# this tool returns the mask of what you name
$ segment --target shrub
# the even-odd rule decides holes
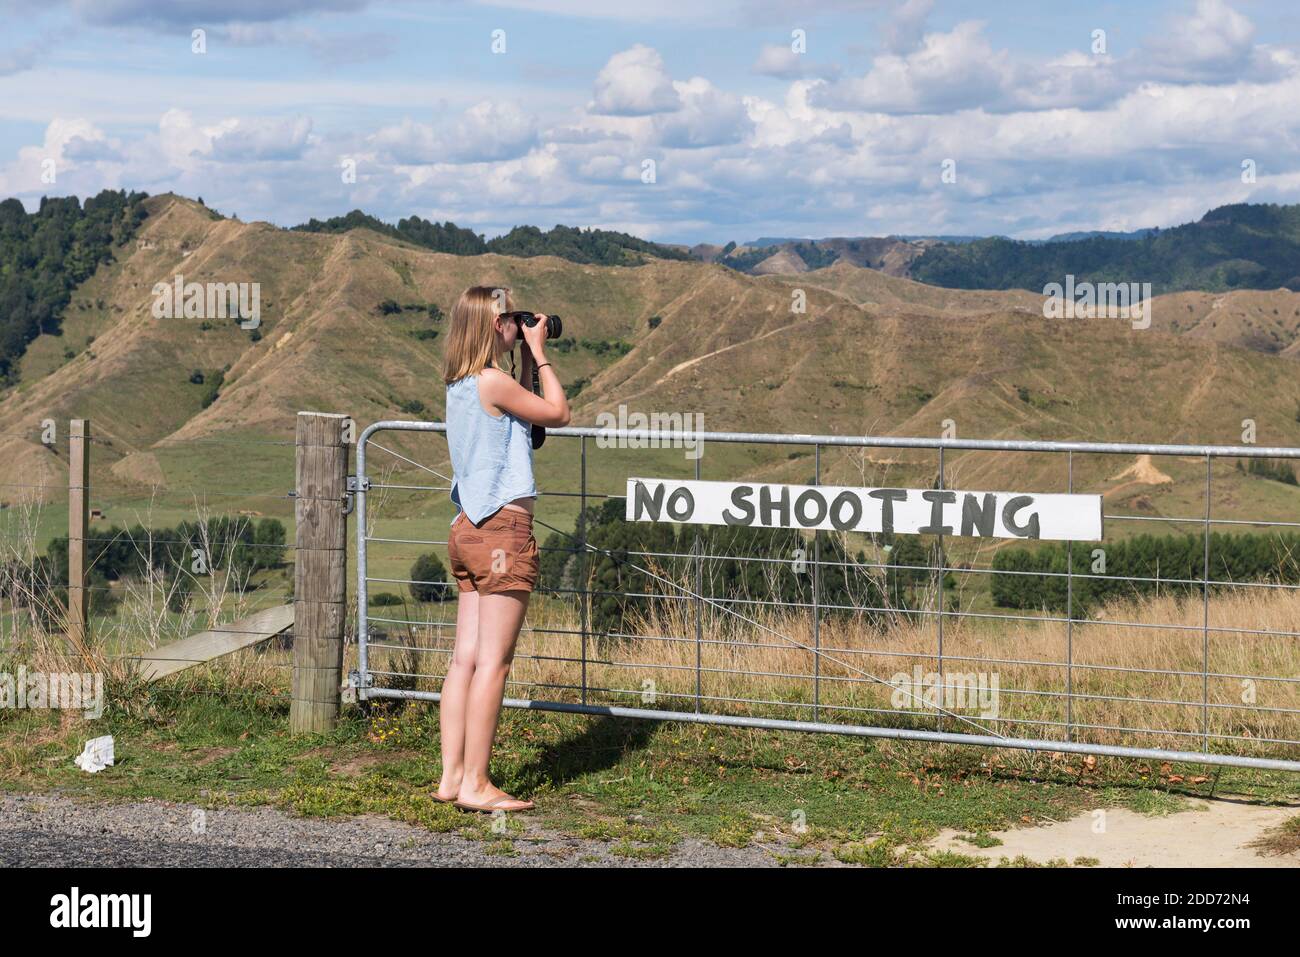
[[[455,597],[455,592],[450,586],[450,581],[444,566],[438,556],[433,553],[424,553],[418,557],[411,567],[409,575],[412,583],[408,586],[414,600],[421,602],[447,601]]]

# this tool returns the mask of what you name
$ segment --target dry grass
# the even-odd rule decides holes
[[[1283,856],[1300,851],[1300,815],[1289,819],[1281,825],[1272,829],[1255,841],[1251,842],[1248,846],[1258,849],[1264,854],[1270,856]]]
[[[116,599],[113,615],[93,615],[84,641],[69,638],[68,617],[59,582],[53,582],[37,560],[41,503],[28,502],[17,505],[0,547],[0,671],[21,664],[30,672],[100,674],[109,688],[125,694],[136,684],[138,664],[155,648],[242,617],[256,610],[260,595],[248,589],[248,575],[229,565],[196,573],[186,568],[183,578],[166,575],[153,566],[150,543],[140,546],[149,571],[144,576],[124,579],[113,589]],[[258,652],[233,655],[217,663],[193,669],[175,683],[176,690],[213,685],[232,691],[272,690],[288,684],[288,661]],[[196,504],[195,517],[205,537],[210,511]],[[191,589],[191,595],[174,610],[169,609],[183,583]],[[217,551],[217,544],[203,539],[199,547],[209,557]],[[151,527],[151,511],[135,518],[146,527]]]
[[[863,616],[825,617],[815,638],[808,609],[735,606],[748,621],[705,603],[700,614],[701,643],[696,643],[696,603],[655,600],[631,638],[586,641],[588,702],[693,711],[698,683],[702,711],[811,720],[816,694],[820,721],[914,727],[1063,740],[1067,721],[1076,740],[1200,751],[1207,729],[1211,750],[1300,757],[1300,717],[1300,672],[1300,645],[1292,638],[1246,632],[1292,631],[1300,617],[1300,592],[1248,587],[1210,598],[1208,678],[1202,677],[1206,640],[1203,603],[1166,597],[1109,604],[1083,623],[944,616],[943,683],[951,689],[946,699],[937,698],[933,685],[907,686],[906,680],[939,671],[936,616],[891,615],[883,626]],[[531,609],[511,677],[511,696],[571,701],[580,697],[583,645],[576,608],[540,597]],[[454,625],[416,626],[371,654],[372,667],[397,673],[378,683],[435,690],[454,641]],[[428,613],[428,621],[454,622],[454,605]],[[986,698],[974,693],[982,678]],[[820,667],[811,649],[819,641]]]
[[[1294,638],[1261,633],[1294,631],[1300,616],[1300,591],[1243,587],[1210,596],[1207,634],[1201,601],[1167,596],[1105,605],[1089,621],[1014,620],[949,613],[944,619],[941,668],[936,615],[825,615],[815,635],[809,609],[660,599],[650,601],[626,638],[587,638],[585,652],[577,606],[555,598],[535,596],[517,654],[509,695],[544,700],[579,701],[585,668],[587,702],[683,711],[709,712],[1062,739],[1068,722],[1076,740],[1200,750],[1208,737],[1210,749],[1296,757],[1299,752],[1300,645]],[[89,646],[71,648],[63,635],[63,609],[38,600],[20,577],[5,571],[4,589],[25,599],[11,605],[0,643],[6,657],[43,670],[101,671],[110,683],[131,681],[130,656],[251,611],[252,595],[227,573],[196,580],[196,606],[181,615],[167,613],[166,585],[161,578],[124,583],[116,616],[98,621]],[[378,685],[436,691],[454,640],[455,604],[408,604],[371,613],[418,624],[376,626],[370,661]],[[178,690],[282,692],[287,686],[291,659],[287,650],[266,645],[196,668],[171,683]],[[12,559],[35,555],[33,535],[24,542],[11,536],[0,569],[12,568]],[[859,600],[878,590],[863,572]],[[39,517],[33,505],[25,527],[35,529]],[[355,667],[355,646],[350,646],[346,668]]]

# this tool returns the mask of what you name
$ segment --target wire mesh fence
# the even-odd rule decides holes
[[[940,439],[568,428],[548,431],[546,478],[535,508],[543,571],[521,636],[507,692],[510,707],[1300,770],[1300,541],[1291,530],[1300,525],[1255,466],[1300,458],[1292,448]],[[451,478],[440,423],[385,421],[373,424],[358,438],[356,492],[358,669],[352,677],[361,697],[435,700],[455,639],[455,590],[445,574],[416,575],[422,555],[445,559]],[[989,487],[995,476],[1042,493],[1103,494],[1105,534],[1101,541],[1012,541],[954,534],[906,535],[799,529],[748,530],[626,521],[626,477],[653,473],[676,479],[732,479],[755,469],[779,476],[795,471],[813,487],[851,476],[863,486],[885,487],[902,474],[933,489]],[[694,441],[710,448],[710,455],[681,455]]]
[[[51,420],[38,428],[5,430],[4,437],[26,440],[26,449],[44,446],[49,456],[35,456],[31,479],[11,472],[14,480],[0,484],[0,654],[4,670],[107,671],[116,676],[147,675],[159,666],[174,670],[210,662],[185,650],[184,638],[264,635],[239,624],[267,610],[284,609],[292,597],[292,564],[294,557],[294,440],[263,432],[140,445],[107,427],[83,438],[94,476],[85,489],[87,520],[84,533],[71,520],[70,429]],[[271,688],[287,702],[293,633],[291,629],[158,688],[168,694],[239,695],[248,687]],[[85,641],[74,640],[68,625],[69,554],[75,544],[84,552],[84,579],[78,589],[87,595],[91,627]],[[123,468],[143,458],[144,467]]]

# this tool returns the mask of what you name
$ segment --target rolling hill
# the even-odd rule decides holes
[[[1156,294],[1189,290],[1275,289],[1282,287],[1300,291],[1300,205],[1236,204],[1210,210],[1199,221],[1149,233],[1136,239],[1099,235],[1063,242],[1029,243],[1000,238],[983,239],[968,244],[931,246],[910,265],[909,276],[927,283],[963,289],[1039,289],[1072,273],[1079,282],[1150,282]]]
[[[871,268],[896,276],[907,276],[914,261],[937,242],[933,240],[906,240],[895,237],[867,237],[863,238],[831,238],[816,240],[777,240],[751,245],[723,245],[701,244],[690,248],[690,254],[701,261],[721,264],[738,271],[753,275],[801,273],[841,263]]]
[[[1063,282],[1070,273],[1080,282],[1150,282],[1155,294],[1194,290],[1221,292],[1242,289],[1270,290],[1281,288],[1300,290],[1300,205],[1236,204],[1210,210],[1198,221],[1167,229],[1141,229],[1128,232],[1089,231],[1060,233],[1046,240],[1013,240],[1003,236],[977,237],[951,236],[800,239],[764,238],[747,245],[698,244],[688,250],[695,259],[724,265],[751,275],[805,273],[841,263],[862,266],[941,287],[969,290],[1042,290],[1048,283]]]
[[[1181,293],[1156,300],[1153,328],[1138,332],[1123,320],[1046,320],[1033,293],[944,290],[845,262],[799,274],[750,276],[714,263],[652,259],[638,266],[582,265],[549,256],[450,255],[363,227],[340,233],[296,231],[217,218],[200,204],[171,195],[153,197],[132,246],[75,290],[60,335],[41,335],[27,348],[18,385],[0,394],[0,482],[11,488],[64,482],[66,444],[49,450],[34,437],[42,420],[89,416],[96,437],[94,487],[104,498],[143,503],[160,491],[180,500],[213,494],[209,505],[270,513],[290,506],[293,416],[303,408],[348,413],[362,425],[383,418],[441,418],[443,389],[439,374],[444,323],[431,319],[430,304],[447,313],[462,288],[477,283],[510,285],[521,307],[562,314],[571,340],[553,356],[566,384],[587,380],[574,399],[574,424],[595,424],[597,415],[619,409],[701,414],[707,430],[936,436],[949,421],[961,437],[1238,443],[1244,418],[1256,421],[1260,444],[1300,445],[1300,379],[1296,362],[1300,296],[1289,292]],[[1078,456],[1074,487],[1111,492],[1123,506],[1154,516],[1198,514],[1205,463],[1175,459],[1134,471],[1132,459]],[[250,332],[231,320],[156,319],[152,313],[154,283],[189,280],[261,283],[261,326]],[[1057,456],[950,453],[947,480],[968,487],[1064,490],[1064,462]],[[825,450],[823,482],[931,482],[936,469],[934,453]],[[758,476],[804,482],[812,473],[811,450],[715,445],[701,462],[704,477]],[[1300,511],[1300,491],[1216,464],[1216,515]],[[679,451],[592,450],[592,490],[615,494],[631,468],[686,475],[693,466]],[[538,454],[539,484],[572,487],[573,458],[559,440]],[[394,436],[388,444],[441,473],[446,465],[445,442]],[[378,307],[386,299],[406,308],[385,315]],[[802,290],[805,312],[790,310]]]

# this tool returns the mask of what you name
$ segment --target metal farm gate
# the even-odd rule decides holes
[[[701,432],[673,430],[567,428],[550,430],[544,455],[572,486],[540,489],[534,527],[543,555],[570,577],[539,583],[521,635],[509,684],[526,692],[504,703],[512,708],[1299,771],[1300,767],[1300,592],[1294,554],[1282,553],[1292,573],[1232,579],[1217,556],[1230,537],[1265,528],[1294,545],[1293,491],[1257,467],[1300,458],[1300,449]],[[1036,491],[1076,492],[1076,481],[1109,480],[1103,542],[1059,542],[1063,557],[1047,567],[994,566],[995,540],[931,536],[919,562],[866,535],[833,547],[833,532],[814,532],[806,552],[791,557],[734,554],[697,547],[613,548],[588,541],[589,511],[612,499],[624,501],[627,476],[675,474],[701,480],[701,457],[683,467],[681,449],[696,441],[712,447],[728,473],[708,478],[736,480],[760,446],[783,446],[785,461],[808,457],[809,485],[821,485],[824,453],[867,471],[900,463],[870,454],[920,454],[933,461],[936,489],[960,488],[948,478],[988,456],[1013,457],[1026,485],[1054,484]],[[417,581],[407,569],[418,552],[446,548],[451,477],[419,461],[447,461],[444,439],[445,423],[380,420],[364,430],[357,443],[356,506],[359,670],[351,676],[360,698],[439,700],[438,687],[455,638],[455,585]],[[1194,573],[1123,575],[1105,571],[1114,529],[1191,529]],[[1229,499],[1220,518],[1211,512],[1216,467],[1259,489],[1278,514],[1247,516]],[[1056,605],[989,599],[1027,581],[1045,583]],[[1148,602],[1080,604],[1080,596],[1119,585]],[[413,584],[448,589],[447,602],[416,603],[403,596]],[[747,579],[759,593],[716,590],[721,567]],[[606,612],[634,599],[643,613],[636,630]],[[763,593],[764,583],[798,590],[794,599]],[[1161,515],[1152,498],[1179,505],[1186,514]],[[380,506],[405,501],[404,516],[387,519]],[[1126,499],[1115,491],[1114,480],[1128,478],[1133,491]],[[1174,481],[1159,465],[1189,477]]]

